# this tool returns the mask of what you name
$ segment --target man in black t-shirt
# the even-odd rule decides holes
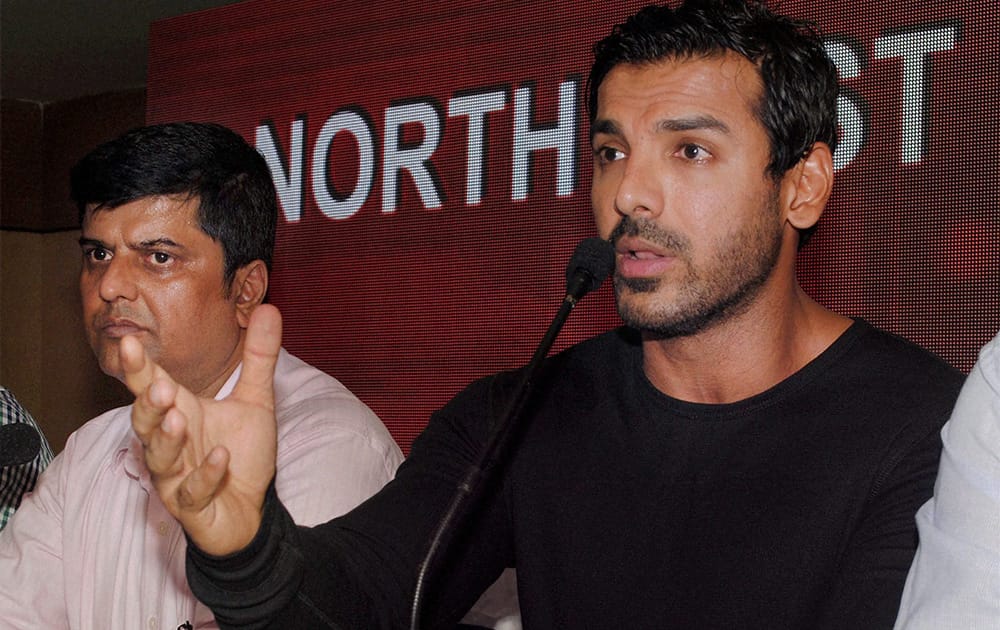
[[[691,0],[675,8],[646,7],[596,44],[588,100],[593,152],[592,204],[598,232],[615,246],[615,294],[625,328],[587,341],[548,361],[528,408],[527,425],[508,464],[459,531],[426,597],[424,627],[451,627],[504,566],[517,566],[524,626],[531,628],[889,628],[916,542],[912,515],[931,492],[940,444],[937,436],[961,384],[961,375],[907,342],[827,310],[804,294],[795,277],[795,257],[819,219],[831,192],[836,138],[837,75],[816,32],[751,0]],[[191,537],[188,566],[192,588],[225,626],[363,628],[405,626],[417,571],[428,537],[470,461],[474,461],[519,375],[505,373],[476,382],[434,417],[392,483],[353,513],[313,529],[295,528],[270,486],[275,467],[268,376],[280,338],[280,317],[267,307],[254,313],[241,382],[231,399],[217,403],[197,399],[164,377],[135,344],[121,344],[137,406],[133,419],[158,491]],[[204,414],[232,430],[206,435],[201,429]]]

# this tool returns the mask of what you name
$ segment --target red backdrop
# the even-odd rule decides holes
[[[405,450],[435,410],[474,377],[526,362],[560,301],[565,263],[578,239],[593,234],[588,199],[590,160],[584,103],[591,44],[636,7],[638,3],[475,1],[332,3],[321,0],[255,0],[158,22],[152,26],[148,82],[148,121],[201,120],[225,123],[254,142],[271,164],[283,203],[271,295],[286,317],[285,347],[340,379],[380,415]],[[803,252],[799,273],[807,290],[824,304],[907,336],[967,371],[978,349],[1000,326],[1000,171],[997,154],[1000,69],[994,36],[1000,24],[993,1],[784,1],[781,10],[818,21],[844,84],[836,192],[813,241]],[[608,286],[579,305],[558,343],[559,349],[618,323]]]

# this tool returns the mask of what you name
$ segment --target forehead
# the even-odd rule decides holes
[[[763,85],[758,68],[746,58],[733,52],[706,57],[672,58],[641,64],[619,64],[608,73],[598,90],[597,120],[654,124],[664,118],[703,116],[712,116],[737,128],[753,123],[763,131],[756,112],[763,94]]]
[[[199,202],[198,197],[182,196],[167,196],[155,195],[134,200],[113,208],[100,207],[95,204],[88,205],[84,214],[83,230],[104,229],[132,232],[136,231],[151,232],[159,230],[178,232],[197,231],[208,237],[201,229],[198,216]]]

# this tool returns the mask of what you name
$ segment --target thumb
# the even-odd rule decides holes
[[[274,407],[273,381],[274,371],[281,345],[282,321],[280,313],[276,307],[268,304],[263,304],[255,308],[250,318],[243,353],[243,364],[240,376],[233,392],[234,397],[247,402],[263,405],[269,408]]]

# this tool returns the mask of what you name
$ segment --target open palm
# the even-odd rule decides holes
[[[274,409],[273,376],[281,341],[281,316],[273,306],[263,305],[256,309],[251,317],[244,346],[242,370],[233,392],[223,400],[199,398],[177,383],[147,356],[138,339],[124,338],[120,349],[126,384],[136,397],[132,415],[133,428],[143,445],[146,463],[154,486],[169,511],[177,518],[196,545],[208,554],[225,555],[245,547],[253,538],[259,527],[264,496],[275,474],[276,428]]]

